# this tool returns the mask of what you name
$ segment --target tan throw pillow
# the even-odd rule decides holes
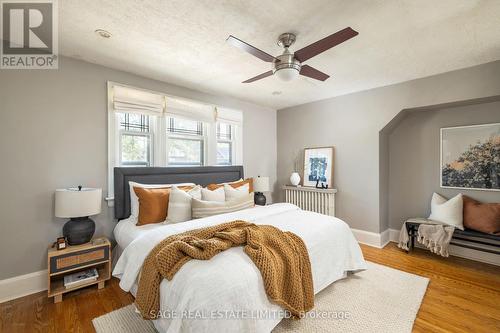
[[[173,186],[173,185],[178,186],[195,186],[195,184],[193,183],[189,183],[167,184],[146,184],[129,181],[130,198],[131,216],[137,218],[139,213],[139,204],[138,199],[136,193],[135,195],[134,187],[147,188],[169,188]]]
[[[463,196],[464,204],[463,218],[465,227],[471,229],[482,232],[491,234],[500,235],[500,203],[482,203],[467,196]]]
[[[201,186],[197,186],[187,192],[178,188],[174,186],[171,191],[168,206],[168,213],[166,221],[168,223],[176,223],[188,221],[192,219],[192,198],[201,199]]]
[[[133,187],[134,191],[137,196],[139,204],[139,211],[138,215],[137,226],[156,223],[164,222],[167,216],[169,199],[171,188],[151,188]],[[186,191],[191,189],[195,186],[182,186],[178,188]]]
[[[250,185],[249,186],[249,193],[252,192],[253,192],[253,178],[247,178],[247,179],[234,182],[226,183],[214,184],[210,184],[205,187],[211,190],[214,190],[224,186],[224,184],[228,184],[232,186],[233,188],[237,188],[246,184]]]
[[[244,197],[241,198],[223,202],[210,201],[206,201],[198,200],[193,198],[192,203],[192,218],[201,218],[221,214],[228,213],[245,209],[250,208],[254,206],[254,197],[253,193],[249,193]]]

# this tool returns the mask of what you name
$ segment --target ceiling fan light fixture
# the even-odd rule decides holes
[[[283,81],[291,81],[295,79],[295,78],[299,76],[299,70],[293,67],[284,67],[286,68],[277,69],[275,72],[275,73],[278,77],[280,79]]]
[[[294,56],[289,50],[290,49],[286,48],[283,54],[275,58],[277,59],[274,63],[274,73],[283,81],[291,81],[296,78],[299,74],[301,69],[301,64]]]

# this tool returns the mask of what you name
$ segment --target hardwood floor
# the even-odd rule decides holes
[[[47,298],[47,292],[45,291],[0,304],[0,332],[4,333],[31,332],[95,332],[91,320],[101,315],[120,308],[133,302],[133,297],[129,294],[122,291],[118,284],[119,280],[113,278],[106,283],[105,289],[97,290],[97,286],[93,286],[65,294],[62,302],[54,304],[52,298]]]
[[[500,267],[455,257],[443,258],[421,249],[415,249],[412,253],[407,254],[398,249],[395,243],[391,243],[382,249],[361,245],[365,259],[370,261],[429,278],[430,282],[413,328],[413,332],[489,332],[500,332]]]
[[[500,267],[452,257],[446,259],[435,256],[426,251],[417,249],[409,255],[400,251],[393,242],[382,249],[361,245],[365,258],[370,261],[430,278],[430,283],[415,322],[414,332],[500,332]],[[12,333],[19,332],[94,332],[91,320],[96,317],[132,303],[133,297],[119,289],[118,280],[113,279],[100,291],[95,286],[64,295],[63,302],[55,304],[42,292],[0,304],[0,332]]]

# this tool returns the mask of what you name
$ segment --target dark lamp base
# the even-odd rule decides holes
[[[266,199],[265,194],[264,196],[262,192],[255,192],[254,197],[254,203],[257,205],[265,206],[266,204]]]
[[[72,219],[64,224],[63,231],[63,235],[67,240],[69,245],[78,245],[90,242],[95,231],[95,222],[88,217],[80,217],[78,218],[70,218]]]

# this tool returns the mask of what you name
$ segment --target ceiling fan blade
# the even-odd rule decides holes
[[[273,70],[266,72],[254,77],[242,82],[243,83],[250,83],[261,79],[269,76],[273,75]]]
[[[228,42],[234,46],[235,46],[245,51],[266,62],[271,62],[275,61],[275,57],[274,57],[267,53],[231,35],[225,40]]]
[[[358,32],[349,27],[346,28],[335,33],[322,39],[303,48],[299,50],[294,53],[296,59],[303,62],[333,47],[359,34]]]
[[[330,76],[310,66],[306,65],[302,65],[300,72],[301,75],[309,77],[318,80],[323,81],[327,80]]]

